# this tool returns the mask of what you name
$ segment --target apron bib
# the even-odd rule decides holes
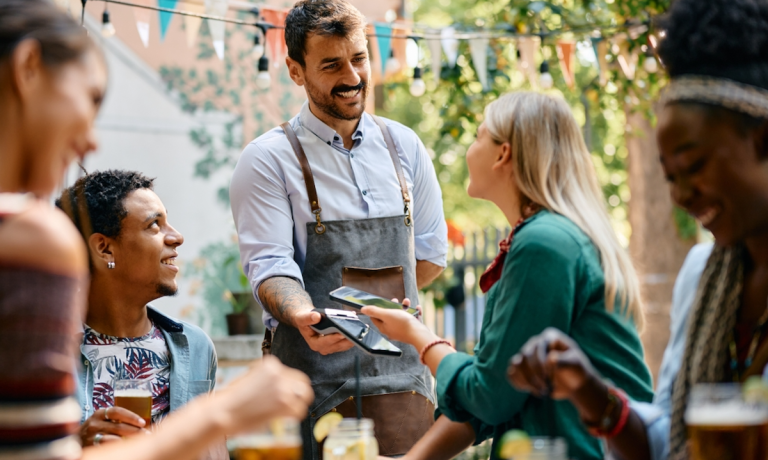
[[[311,433],[318,418],[330,411],[338,411],[347,418],[355,415],[355,356],[360,356],[362,404],[363,416],[374,420],[374,430],[382,455],[403,455],[420,439],[433,423],[434,401],[431,376],[427,368],[420,363],[418,353],[411,345],[394,342],[403,352],[402,358],[395,358],[370,355],[355,347],[345,352],[324,356],[311,350],[297,329],[282,323],[276,330],[272,339],[270,352],[287,365],[305,372],[310,378],[316,399],[310,408],[310,416],[301,424],[305,460],[320,460],[323,452]],[[302,168],[315,221],[307,224],[307,250],[303,276],[305,287],[316,308],[342,308],[330,299],[328,293],[344,284],[388,298],[403,298],[418,299],[413,228],[409,208],[410,200],[402,170],[390,133],[382,120],[374,117],[383,134],[395,166],[404,200],[404,215],[390,217],[323,222],[311,169],[297,137],[288,123],[282,125]],[[368,317],[360,316],[361,320],[375,328]]]

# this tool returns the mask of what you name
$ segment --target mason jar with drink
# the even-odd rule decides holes
[[[359,419],[353,418],[344,418],[336,427],[331,430],[323,445],[323,460],[376,460],[379,452],[378,443],[374,435],[374,425],[373,420],[364,418]]]

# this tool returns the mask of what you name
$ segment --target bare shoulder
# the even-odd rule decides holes
[[[0,262],[4,265],[28,267],[65,275],[79,276],[87,272],[87,255],[85,245],[79,233],[70,220],[63,212],[44,203],[34,203],[17,215],[7,218],[6,222],[0,226]]]

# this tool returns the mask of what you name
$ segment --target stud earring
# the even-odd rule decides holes
[[[114,269],[115,267],[115,263],[113,262],[108,262],[108,269]]]

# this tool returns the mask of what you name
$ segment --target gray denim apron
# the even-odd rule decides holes
[[[311,380],[316,399],[310,408],[310,415],[302,424],[304,459],[319,460],[323,455],[311,432],[318,418],[330,411],[338,411],[347,417],[354,406],[355,382],[355,355],[361,359],[361,390],[364,416],[374,418],[376,435],[383,455],[400,455],[405,453],[432,424],[434,401],[431,377],[426,367],[420,364],[417,350],[407,344],[394,342],[404,352],[401,358],[395,358],[369,355],[356,347],[348,351],[324,356],[311,350],[297,329],[282,323],[274,332],[270,352],[287,365],[305,372]],[[321,222],[321,210],[309,164],[298,139],[288,123],[282,125],[302,167],[312,209],[317,221],[307,224],[307,254],[302,276],[307,290],[316,308],[342,308],[329,299],[329,293],[342,285],[345,269],[370,269],[375,278],[377,269],[388,271],[395,267],[402,275],[405,294],[416,302],[418,298],[413,228],[409,210],[410,199],[398,156],[389,132],[383,121],[375,117],[384,136],[400,182],[406,214],[391,217]],[[367,316],[360,319],[374,327]]]

